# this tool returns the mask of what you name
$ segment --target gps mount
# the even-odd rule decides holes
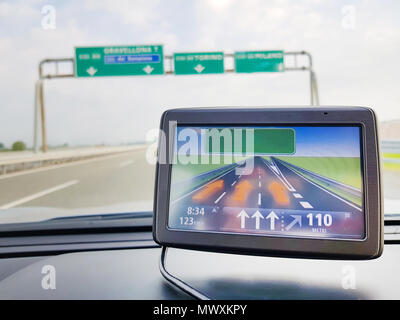
[[[191,286],[182,280],[173,275],[167,270],[166,265],[166,261],[167,257],[168,247],[164,246],[162,246],[162,248],[159,267],[162,275],[169,283],[188,294],[196,299],[201,300],[211,300],[211,298],[210,298]]]

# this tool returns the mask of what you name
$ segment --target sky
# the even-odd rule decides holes
[[[165,54],[180,52],[223,51],[227,53],[249,50],[279,50],[292,51],[305,50],[311,53],[318,82],[321,105],[362,105],[374,107],[380,120],[400,119],[400,63],[400,1],[302,0],[248,0],[244,1],[224,0],[142,0],[103,1],[99,0],[65,1],[46,1],[28,0],[0,1],[0,82],[0,142],[9,147],[15,140],[22,140],[31,146],[33,138],[33,117],[34,85],[38,77],[38,62],[45,58],[73,57],[75,46],[163,44]],[[303,72],[288,72],[276,74],[235,74],[192,76],[114,77],[87,79],[56,79],[45,82],[46,125],[49,144],[54,146],[67,143],[71,146],[106,144],[119,144],[143,141],[149,129],[158,127],[162,110],[174,107],[209,106],[264,106],[305,105],[309,103],[308,75]],[[49,25],[48,7],[55,11],[55,18]]]
[[[360,127],[295,127],[296,137],[296,152],[293,156],[309,156],[332,157],[360,157],[360,135],[359,137]]]

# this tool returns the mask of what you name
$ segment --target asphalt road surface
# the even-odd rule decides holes
[[[276,208],[281,207],[289,209],[312,209],[329,211],[330,210],[349,212],[356,210],[361,212],[361,208],[342,198],[321,188],[317,185],[303,178],[274,157],[274,161],[270,162],[260,157],[254,157],[254,169],[251,174],[245,175],[237,175],[235,168],[224,174],[215,181],[210,182],[178,199],[173,202],[184,202],[190,204],[203,202],[211,205],[226,206],[238,205],[249,208]]]
[[[124,211],[151,210],[153,197],[155,167],[147,162],[145,157],[146,151],[144,148],[132,151],[80,161],[37,169],[30,171],[24,171],[0,177],[0,222],[10,209],[29,207],[47,207],[70,210],[72,214],[85,214],[90,212],[105,213]],[[12,216],[8,216],[9,223],[13,221]],[[32,217],[34,221],[38,217]],[[27,220],[31,218],[26,215]]]
[[[306,179],[291,169],[278,159],[272,157],[270,161],[256,155],[254,159],[254,169],[245,174],[238,175],[235,168],[217,177],[213,180],[181,197],[173,201],[172,212],[176,212],[170,224],[174,227],[179,227],[199,229],[218,231],[215,226],[222,226],[224,230],[239,231],[260,230],[271,222],[266,219],[273,210],[278,216],[274,217],[281,222],[280,231],[290,230],[295,231],[294,224],[299,228],[307,223],[306,216],[309,212],[324,213],[329,213],[337,223],[331,228],[339,230],[344,220],[349,219],[353,220],[346,232],[353,235],[363,232],[363,215],[360,207]],[[186,218],[198,215],[198,207],[205,209],[205,218],[199,217],[194,220]],[[226,218],[220,218],[225,215],[230,215]],[[279,229],[274,227],[273,231]]]

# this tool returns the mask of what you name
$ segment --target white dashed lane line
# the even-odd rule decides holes
[[[215,202],[215,204],[216,204],[223,198],[226,193],[227,192],[223,192],[218,198]]]
[[[303,196],[301,194],[297,193],[293,193],[293,196],[296,198],[303,198]]]
[[[261,203],[261,193],[259,193],[258,196],[258,204],[260,207]]]
[[[261,189],[261,181],[259,181],[259,186]]]
[[[236,184],[237,180],[236,180],[230,185],[233,186]]]
[[[308,202],[304,201],[300,201],[300,203],[303,207],[303,208],[307,209],[311,209],[314,207]]]

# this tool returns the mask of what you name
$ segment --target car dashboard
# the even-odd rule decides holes
[[[45,241],[33,238],[30,246],[19,246],[19,255],[0,258],[0,299],[169,299],[193,299],[167,282],[160,273],[159,268],[161,249],[152,239],[151,231],[86,235],[59,235],[52,238],[61,237],[52,244],[42,245]],[[400,278],[397,264],[400,259],[399,238],[395,233],[397,226],[389,225],[385,227],[385,248],[382,256],[378,259],[362,261],[342,260],[328,260],[245,256],[178,249],[169,249],[167,267],[169,272],[213,299],[396,299],[400,299]],[[56,283],[55,288],[44,289],[42,285],[46,266],[54,266]]]

